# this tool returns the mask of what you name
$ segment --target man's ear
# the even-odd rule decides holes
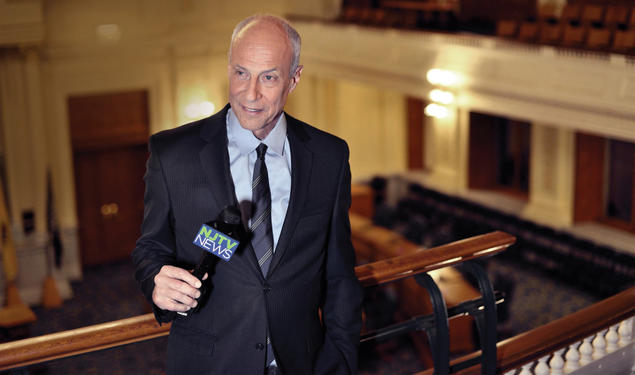
[[[291,78],[291,83],[289,89],[289,93],[294,90],[295,87],[298,83],[300,79],[301,74],[303,69],[303,65],[299,65]]]

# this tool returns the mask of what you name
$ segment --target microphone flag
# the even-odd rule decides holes
[[[193,242],[197,246],[227,262],[228,262],[233,255],[239,244],[239,241],[205,224],[203,224],[200,229]]]

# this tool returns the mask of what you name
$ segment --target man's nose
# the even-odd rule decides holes
[[[259,99],[260,95],[259,88],[258,79],[251,79],[249,83],[246,92],[246,99],[249,101],[255,101]]]

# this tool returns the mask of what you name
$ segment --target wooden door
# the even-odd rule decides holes
[[[407,141],[408,153],[408,170],[422,170],[425,166],[424,154],[425,134],[424,130],[425,124],[424,108],[425,102],[419,98],[411,97],[407,97],[407,115],[408,137]]]
[[[143,215],[143,198],[144,186],[143,177],[147,155],[148,120],[147,93],[143,91],[72,97],[68,100],[73,151],[77,209],[79,224],[80,250],[83,266],[107,263],[128,258],[140,233],[140,228]]]
[[[470,116],[469,145],[469,169],[468,184],[470,189],[490,189],[495,188],[497,184],[498,168],[500,161],[500,147],[498,139],[499,127],[500,120],[496,117],[471,111]]]

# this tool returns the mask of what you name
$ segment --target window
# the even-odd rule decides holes
[[[607,162],[607,177],[605,207],[605,213],[608,218],[619,220],[629,224],[633,224],[633,184],[635,153],[635,144],[628,142],[616,140],[607,140],[608,153]]]
[[[529,187],[530,124],[525,122],[513,120],[507,118],[472,112],[470,118],[469,183],[470,188],[496,190],[514,195],[523,199],[527,199]]]
[[[596,136],[579,132],[576,136],[576,161],[575,222],[595,221],[635,233],[635,143]]]

